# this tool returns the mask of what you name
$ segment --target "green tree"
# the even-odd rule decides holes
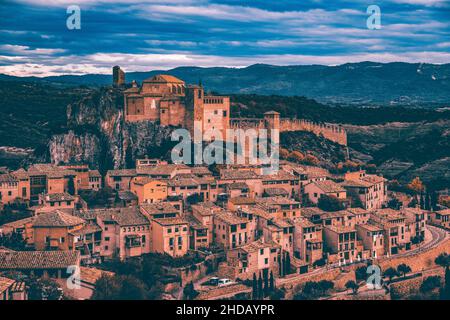
[[[195,298],[198,294],[198,293],[194,288],[194,286],[191,280],[184,288],[183,291],[184,296],[187,300],[191,300]]]
[[[366,279],[367,279],[367,267],[365,266],[360,266],[362,267],[358,267],[355,271],[355,275],[356,281],[362,281]]]
[[[252,298],[253,300],[257,300],[258,298],[258,285],[256,275],[257,274],[253,273],[252,291]]]
[[[350,280],[346,282],[345,286],[347,289],[351,289],[353,294],[355,295],[358,291],[359,290],[359,286],[355,281],[351,280]]]
[[[267,272],[263,273],[264,289],[263,288],[264,296],[265,297],[267,297],[269,293],[269,281]]]
[[[441,277],[439,276],[429,276],[423,281],[420,287],[420,292],[424,293],[428,293],[433,290],[440,287],[441,283]]]
[[[398,276],[398,273],[396,269],[392,267],[390,267],[386,269],[383,274],[386,277],[388,277],[390,282],[392,282],[392,279],[397,276]]]
[[[258,300],[264,299],[263,298],[263,282],[261,272],[260,272],[258,280]]]
[[[403,264],[398,265],[397,268],[398,273],[402,274],[403,277],[405,277],[407,273],[411,272],[411,268],[407,265],[403,263]]]
[[[96,281],[95,285],[95,289],[93,294],[91,298],[93,300],[113,300],[118,299],[120,290],[121,289],[119,284],[114,276],[110,276],[105,274],[101,274],[103,275]]]
[[[274,272],[270,271],[269,286],[269,291],[272,292],[275,290],[275,283],[273,273]]]

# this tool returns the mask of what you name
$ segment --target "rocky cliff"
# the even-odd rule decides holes
[[[93,168],[98,168],[103,174],[107,169],[133,167],[135,159],[143,156],[154,157],[166,157],[171,147],[170,136],[173,128],[160,126],[158,123],[146,121],[133,123],[125,123],[123,112],[123,94],[119,89],[109,88],[100,88],[75,103],[69,104],[67,108],[67,132],[53,135],[49,143],[49,155],[51,162],[56,164],[65,163],[83,162],[87,163]]]

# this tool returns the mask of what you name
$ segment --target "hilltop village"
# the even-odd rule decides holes
[[[3,215],[9,220],[0,224],[0,299],[27,299],[29,284],[11,274],[18,271],[28,277],[52,279],[60,286],[64,296],[79,299],[98,297],[98,281],[116,277],[122,271],[111,266],[157,260],[164,273],[164,281],[158,278],[159,292],[152,298],[165,299],[195,298],[202,299],[220,299],[242,295],[255,298],[256,291],[265,291],[261,299],[281,290],[286,299],[291,289],[305,281],[334,280],[336,286],[353,282],[357,285],[355,270],[372,264],[381,266],[383,272],[402,263],[410,269],[404,273],[414,273],[435,267],[434,258],[449,252],[450,209],[423,196],[423,187],[417,179],[410,188],[417,194],[388,190],[389,181],[377,173],[358,168],[350,168],[342,173],[334,173],[317,166],[303,164],[291,159],[280,159],[278,173],[266,174],[263,164],[224,165],[210,166],[175,164],[149,156],[136,160],[134,168],[108,170],[105,175],[83,163],[58,164],[38,163],[13,171],[2,167],[0,177],[0,199]],[[123,88],[125,122],[153,121],[165,126],[183,127],[192,130],[194,121],[201,121],[203,131],[212,129],[225,132],[229,128],[264,128],[285,131],[308,131],[346,147],[347,135],[338,124],[319,124],[299,119],[283,119],[278,112],[268,112],[258,119],[230,118],[230,97],[205,94],[202,85],[188,85],[171,75],[156,75],[144,81],[140,87],[135,81],[128,87],[125,83],[125,73],[118,67],[113,67],[114,86]],[[70,288],[66,279],[73,276],[73,265],[81,271],[81,289]]]

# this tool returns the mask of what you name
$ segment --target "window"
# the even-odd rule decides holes
[[[110,241],[110,237],[106,237],[105,236],[104,241]]]
[[[65,238],[63,237],[60,238],[60,243],[65,243]]]

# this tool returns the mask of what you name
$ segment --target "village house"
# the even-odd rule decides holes
[[[100,190],[102,187],[102,177],[98,170],[89,170],[88,175],[89,175],[88,180],[88,189],[96,191]]]
[[[420,242],[424,240],[425,236],[425,227],[427,219],[427,212],[419,208],[403,208],[401,211],[406,217],[411,226],[411,238],[415,238],[415,242]]]
[[[230,184],[239,183],[245,183],[249,188],[248,197],[255,197],[262,196],[264,190],[262,182],[262,177],[256,173],[252,170],[232,169],[220,169],[220,177],[218,181],[219,193],[225,193],[227,189],[226,190],[226,185]]]
[[[105,181],[106,179],[106,185],[113,189],[117,191],[123,191],[130,190],[131,181],[133,178],[137,176],[136,171],[136,169],[119,169],[117,170],[108,170],[106,176]]]
[[[379,209],[383,207],[387,200],[387,187],[385,178],[372,174],[368,174],[363,170],[359,171],[346,173],[344,177],[345,181],[340,185],[347,190],[348,195],[355,201],[354,205],[361,205],[363,208],[368,210]]]
[[[166,181],[158,180],[152,178],[146,177],[138,177],[132,179],[131,184],[130,191],[137,195],[139,204],[144,203],[152,203],[161,202],[167,199],[168,186]]]
[[[408,221],[406,216],[398,211],[391,209],[379,209],[372,213],[372,214],[369,222],[378,226],[384,230],[384,245],[386,254],[391,255],[396,254],[402,251],[406,251],[411,249],[411,228],[412,223]]]
[[[264,192],[267,193],[269,189],[273,191],[274,188],[284,190],[287,194],[288,197],[298,197],[300,194],[300,182],[299,178],[290,173],[283,170],[278,170],[277,174],[265,175],[262,176],[262,181]],[[271,192],[269,190],[269,197]]]
[[[293,218],[301,216],[300,202],[294,200],[286,197],[276,196],[278,197],[272,197],[256,198],[256,203],[264,205],[272,209],[270,211],[274,217],[281,218]]]
[[[262,278],[269,278],[271,271],[273,275],[278,275],[279,271],[279,263],[278,261],[280,253],[280,247],[275,243],[261,239],[240,247],[227,251],[227,263],[233,272],[233,279],[237,278],[245,280],[246,279],[252,279],[254,274],[257,278],[261,272]]]
[[[248,220],[240,217],[230,212],[226,211],[216,213],[213,218],[214,228],[214,242],[219,245],[220,245],[226,250],[235,248],[246,244],[250,242],[249,236],[254,232],[248,228]]]
[[[97,254],[97,249],[93,248],[89,251],[104,258],[109,259],[117,257],[121,260],[131,257],[139,256],[145,253],[150,253],[152,245],[151,240],[150,220],[142,213],[138,207],[127,207],[125,208],[97,209],[96,210],[80,211],[75,214],[80,217],[86,220],[90,221],[91,228],[89,230],[91,233],[98,233],[97,225],[101,230],[101,241],[100,252]],[[96,247],[98,246],[95,234],[93,238]]]
[[[72,232],[82,228],[86,222],[82,219],[59,210],[58,210],[47,213],[43,213],[37,216],[32,223],[34,246],[36,250],[54,250],[71,251],[75,250]]]
[[[292,219],[294,227],[294,245],[293,249],[295,258],[303,260],[309,264],[312,265],[317,261],[323,258],[323,250],[322,227],[311,222],[305,218],[301,217],[299,218]]]
[[[294,226],[292,222],[288,219],[273,218],[273,219],[267,221],[267,224],[263,228],[263,238],[267,241],[272,241],[277,244],[280,245],[282,252],[288,252],[291,256],[293,255],[294,241]]]
[[[55,165],[49,164],[34,164],[29,167],[27,171],[18,173],[19,176],[28,176],[30,192],[26,194],[30,194],[31,200],[38,200],[39,194],[45,193],[43,194],[68,193],[72,195],[77,194],[78,188],[77,177],[77,173],[72,170],[64,169]]]
[[[359,255],[357,248],[357,233],[355,227],[343,226],[338,226],[328,225],[323,227],[323,234],[325,247],[325,251],[328,255],[328,260],[330,263],[339,262],[343,263],[356,261]]]
[[[429,212],[428,216],[428,220],[430,224],[450,230],[450,209],[444,209],[446,210],[434,211]]]
[[[13,202],[16,198],[19,198],[19,191],[18,186],[19,182],[17,178],[13,174],[7,173],[5,174],[1,174],[0,177],[0,203],[7,204],[9,204]]]
[[[322,195],[333,197],[340,200],[346,200],[347,196],[346,190],[338,184],[333,181],[329,180],[323,181],[315,181],[308,184],[304,186],[304,192],[308,197],[309,201],[315,204],[317,204]]]
[[[36,217],[34,216],[26,218],[10,222],[0,226],[0,235],[9,235],[13,233],[20,234],[25,241],[28,247],[32,247],[34,243],[33,237],[33,233],[32,224]]]
[[[188,215],[185,217],[189,225],[189,249],[194,250],[198,250],[204,248],[209,248],[211,244],[210,240],[212,237],[209,230],[209,227],[201,223],[197,218],[192,215]]]
[[[202,202],[191,206],[192,216],[203,226],[207,227],[208,231],[208,243],[213,243],[214,227],[214,215],[220,212],[224,212],[224,209],[216,205],[212,202]]]
[[[152,247],[152,252],[165,253],[173,257],[183,256],[187,254],[189,246],[189,225],[188,221],[182,218],[177,217],[175,218],[156,218],[151,221]]]
[[[373,224],[368,223],[366,224],[360,224],[356,225],[357,235],[362,242],[364,249],[369,250],[370,254],[370,257],[376,259],[381,257],[385,254],[384,237],[384,232],[382,228]]]
[[[57,210],[73,210],[78,200],[78,198],[67,193],[56,193],[52,194],[39,194],[38,201],[38,205],[31,207],[30,210],[36,215]]]

